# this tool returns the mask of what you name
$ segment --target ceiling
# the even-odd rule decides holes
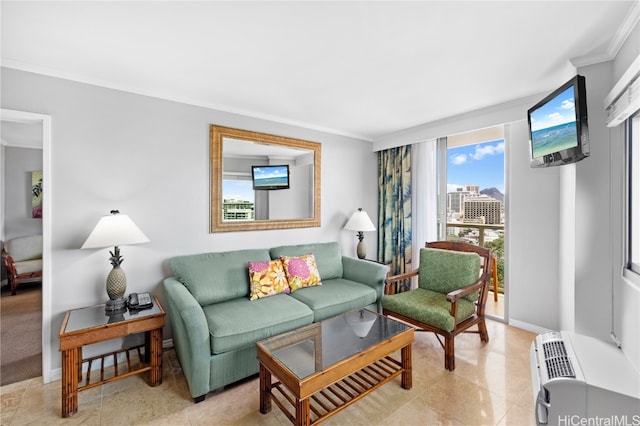
[[[238,139],[223,137],[223,153],[224,158],[234,157],[241,158],[270,158],[291,160],[309,155],[313,151],[299,148],[291,148],[284,146]]]
[[[1,1],[1,65],[133,92],[370,140],[431,121],[550,91],[576,73],[573,67],[613,59],[626,35],[618,32],[631,19],[637,19],[638,1],[434,1],[388,2],[322,1],[144,2],[17,2]]]
[[[43,142],[42,137],[42,123],[31,123],[27,122],[9,121],[4,119],[0,121],[0,142],[2,145],[21,148],[42,149]]]

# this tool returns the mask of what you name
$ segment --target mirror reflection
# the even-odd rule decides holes
[[[320,226],[320,172],[320,144],[306,141],[211,125],[211,181],[212,187],[211,232]]]
[[[223,137],[223,221],[234,221],[312,218],[314,205],[313,188],[313,151],[282,146],[264,144],[255,142]]]

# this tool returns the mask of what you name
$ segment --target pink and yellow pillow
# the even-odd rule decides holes
[[[305,287],[309,287],[317,285],[322,285],[315,258],[313,254],[305,254],[307,255],[296,257],[291,257],[285,256],[281,257],[282,262],[287,279],[292,292]]]
[[[283,262],[278,258],[277,260],[257,262],[249,262],[250,294],[250,300],[257,300],[257,299],[283,293],[287,294],[291,292],[285,272],[283,268]]]

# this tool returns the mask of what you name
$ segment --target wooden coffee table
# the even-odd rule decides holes
[[[363,309],[348,313],[300,328],[256,343],[260,368],[260,412],[265,414],[271,411],[271,401],[275,402],[295,425],[307,425],[320,423],[400,375],[402,388],[410,389],[412,385],[411,358],[414,329],[393,319]],[[391,356],[399,350],[401,355],[399,360]],[[280,380],[272,383],[272,375]]]

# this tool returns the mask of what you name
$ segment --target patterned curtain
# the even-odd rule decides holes
[[[378,234],[378,261],[391,266],[390,274],[397,274],[411,271],[412,255],[412,217],[411,208],[412,204],[411,189],[411,146],[408,145],[381,151],[378,158],[378,197],[379,201],[378,214],[378,222],[380,226]]]

